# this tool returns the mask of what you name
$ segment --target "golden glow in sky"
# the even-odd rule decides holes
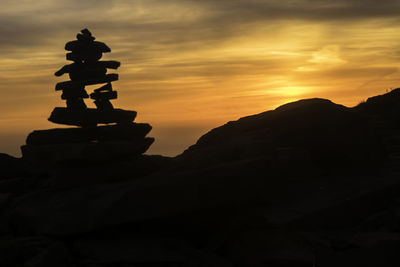
[[[15,1],[5,0],[0,12],[0,151],[19,156],[19,146],[25,142],[26,135],[33,130],[60,127],[46,121],[54,106],[65,106],[54,86],[68,77],[54,77],[53,73],[66,63],[64,47],[65,42],[75,39],[75,34],[86,26],[99,41],[107,43],[113,50],[104,59],[121,61],[122,65],[118,71],[121,79],[113,84],[119,95],[113,106],[138,111],[137,121],[150,123],[154,128],[149,135],[157,139],[148,154],[177,155],[209,130],[230,120],[272,109],[282,104],[304,98],[321,97],[352,107],[372,95],[385,93],[386,89],[400,87],[398,65],[400,56],[399,13],[400,1],[342,0],[335,1],[299,0],[278,1],[242,0],[206,0],[202,1],[180,0],[115,0]]]

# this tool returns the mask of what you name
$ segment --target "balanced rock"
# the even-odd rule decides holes
[[[68,42],[65,46],[65,50],[70,51],[65,58],[75,62],[64,66],[55,73],[56,77],[69,73],[70,81],[61,82],[56,85],[56,91],[62,91],[61,99],[66,100],[67,107],[55,107],[48,120],[54,123],[77,126],[82,128],[55,129],[34,131],[27,137],[26,144],[21,147],[24,159],[35,161],[60,162],[67,160],[108,160],[116,158],[136,156],[145,152],[155,140],[146,136],[152,127],[148,124],[142,124],[133,123],[137,113],[129,110],[115,109],[110,101],[118,97],[117,91],[113,90],[111,82],[118,80],[118,73],[107,74],[107,69],[117,69],[121,63],[117,61],[99,61],[103,53],[110,52],[110,48],[104,43],[96,41],[88,29],[84,29],[76,35],[77,40]],[[90,96],[97,108],[87,108],[84,99],[89,98],[85,85],[104,84],[93,91]],[[105,126],[98,126],[98,124],[112,124]]]

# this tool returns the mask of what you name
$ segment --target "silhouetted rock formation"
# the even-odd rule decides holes
[[[111,82],[118,80],[118,74],[106,74],[108,69],[116,69],[120,66],[120,62],[114,61],[99,61],[104,53],[111,52],[111,50],[106,44],[96,41],[89,30],[84,29],[77,36],[77,40],[68,42],[65,46],[65,50],[72,51],[67,56],[67,60],[71,60],[75,62],[64,66],[54,74],[60,76],[68,72],[71,81],[60,82],[56,86],[56,90],[62,90],[62,94],[61,98],[66,100],[67,108],[56,108],[50,117],[49,120],[55,123],[82,126],[94,126],[98,123],[108,123],[124,121],[130,116],[129,112],[114,109],[110,101],[117,98],[117,92],[112,89]],[[86,85],[102,84],[107,82],[107,84],[97,89],[90,95],[98,109],[91,109],[87,110],[83,98],[90,98],[85,89]],[[90,115],[83,115],[88,111]],[[82,119],[82,115],[89,118]]]
[[[237,121],[230,122],[209,132],[200,138],[197,143],[189,148],[179,157],[181,164],[188,168],[195,168],[217,164],[222,162],[229,163],[237,161],[262,158],[269,162],[285,162],[299,168],[305,168],[309,166],[323,168],[330,165],[334,169],[348,165],[360,164],[369,159],[372,148],[367,146],[368,140],[368,125],[365,118],[350,108],[335,104],[328,100],[322,99],[307,99],[287,104],[270,111],[255,115],[242,118]]]
[[[0,155],[0,166],[10,169],[9,175],[0,181],[0,262],[1,266],[118,266],[308,266],[331,267],[376,266],[385,267],[400,266],[398,254],[400,247],[400,125],[397,120],[399,115],[400,88],[385,95],[371,98],[354,108],[348,108],[324,99],[309,99],[287,104],[274,110],[232,121],[207,133],[181,155],[171,159],[158,156],[144,156],[129,157],[126,161],[110,160],[81,164],[31,165],[25,160]],[[56,146],[60,144],[107,143],[117,136],[121,142],[143,138],[151,128],[148,124],[118,125],[88,128],[58,129],[32,132],[27,139],[28,146]],[[11,175],[20,168],[31,172]]]
[[[79,126],[84,128],[59,129],[35,131],[29,135],[25,146],[21,147],[24,159],[59,162],[66,160],[105,160],[139,155],[145,152],[155,140],[144,136],[151,130],[151,126],[147,124],[137,124],[133,123],[137,113],[133,111],[115,109],[110,101],[117,98],[117,91],[113,90],[111,82],[118,80],[118,74],[107,74],[107,69],[117,69],[121,63],[117,61],[99,61],[104,53],[111,52],[110,48],[104,43],[96,41],[89,30],[84,29],[77,36],[77,40],[68,42],[65,46],[65,50],[72,51],[66,55],[67,60],[72,60],[73,64],[65,65],[54,74],[58,76],[68,73],[71,80],[56,84],[56,91],[62,90],[61,98],[66,100],[67,107],[56,107],[50,115],[49,121],[60,124]],[[105,84],[90,94],[97,108],[87,108],[84,99],[90,97],[85,89],[85,85]],[[95,127],[99,124],[111,124],[115,125]]]

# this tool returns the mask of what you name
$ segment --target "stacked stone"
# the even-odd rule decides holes
[[[133,123],[137,113],[129,110],[115,109],[110,100],[117,98],[117,91],[113,90],[111,82],[118,80],[118,74],[112,73],[107,75],[107,69],[117,69],[121,63],[117,61],[100,61],[104,53],[111,52],[110,48],[104,43],[96,41],[88,29],[84,29],[76,35],[77,39],[66,43],[65,50],[70,51],[66,55],[67,60],[74,62],[63,67],[54,74],[58,76],[68,73],[71,80],[57,83],[55,91],[62,91],[61,99],[66,100],[66,107],[56,107],[51,114],[49,121],[59,124],[78,126],[82,128],[41,130],[32,132],[27,138],[26,145],[21,148],[25,158],[34,159],[53,160],[103,158],[143,154],[153,142],[153,138],[145,137],[152,128],[149,124]],[[88,108],[83,99],[90,98],[84,86],[102,84],[89,95],[94,101],[96,108]],[[98,124],[112,124],[114,125],[98,126]]]
[[[62,91],[61,99],[66,100],[67,108],[55,108],[49,119],[52,122],[61,124],[74,125],[85,127],[95,126],[99,123],[111,123],[115,122],[120,123],[133,121],[136,115],[135,111],[127,111],[119,109],[114,109],[110,101],[117,98],[117,91],[113,90],[111,82],[118,80],[118,73],[107,74],[107,69],[116,69],[120,66],[120,62],[116,61],[100,61],[103,54],[112,51],[105,43],[96,41],[89,30],[84,29],[77,36],[77,40],[67,42],[64,49],[71,52],[66,54],[66,59],[74,62],[71,64],[65,65],[54,74],[58,76],[68,73],[71,81],[60,82],[55,86],[56,91]],[[91,109],[86,106],[84,99],[89,97],[85,89],[86,85],[105,84],[89,95],[93,99],[97,109]]]

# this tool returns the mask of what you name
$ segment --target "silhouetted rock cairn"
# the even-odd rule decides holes
[[[107,69],[117,69],[121,63],[117,61],[100,61],[103,53],[111,52],[110,48],[104,43],[96,41],[88,29],[84,29],[76,35],[77,39],[66,43],[65,50],[71,51],[65,55],[67,60],[74,62],[63,67],[54,74],[58,76],[68,73],[71,80],[62,82],[56,84],[55,91],[62,91],[61,99],[66,100],[66,107],[56,107],[51,114],[49,121],[60,124],[79,126],[80,128],[41,130],[32,132],[27,138],[26,145],[22,147],[23,157],[31,159],[39,159],[56,161],[67,159],[104,159],[122,156],[138,155],[144,153],[155,139],[145,137],[152,128],[149,124],[133,123],[137,113],[129,110],[115,109],[110,101],[117,98],[117,91],[113,90],[111,82],[118,80],[118,74],[112,73],[107,75]],[[104,84],[89,95],[85,89],[86,85]],[[98,108],[88,108],[83,100],[90,97]],[[98,124],[114,124],[105,126],[98,126]]]

